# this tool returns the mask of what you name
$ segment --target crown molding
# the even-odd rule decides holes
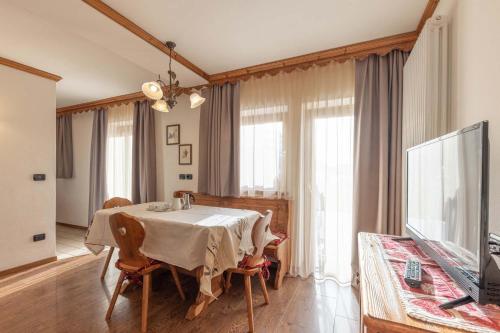
[[[17,62],[6,58],[0,57],[0,65],[2,65],[6,66],[38,76],[44,78],[57,82],[61,80],[63,78],[62,77],[42,70],[26,65]]]
[[[78,113],[90,111],[102,107],[111,107],[116,105],[127,104],[133,102],[140,101],[149,99],[141,91],[132,93],[116,96],[84,103],[57,108],[56,112],[58,116],[59,115],[70,113]],[[199,86],[187,87],[180,87],[178,91],[177,95],[189,94],[193,91],[200,90],[208,85],[197,85]],[[164,92],[167,93],[168,89],[164,89]]]
[[[341,62],[350,59],[361,59],[373,54],[384,55],[395,49],[410,51],[413,47],[425,23],[433,14],[440,0],[429,0],[415,31],[348,45],[266,63],[209,75],[174,51],[172,58],[207,80],[209,84],[180,89],[179,94],[189,93],[193,90],[198,90],[211,84],[219,84],[241,80],[246,80],[252,76],[272,75],[282,71],[288,72],[297,68],[307,68],[315,64],[321,65],[333,61]],[[81,0],[155,47],[167,54],[169,50],[163,43],[109,6],[99,0]],[[100,107],[106,107],[147,99],[141,91],[129,94],[121,95],[85,103],[58,108],[57,114],[85,112]]]
[[[383,55],[395,49],[401,49],[407,51],[411,50],[417,38],[417,32],[411,32],[409,33],[401,34],[336,48],[268,63],[216,74],[210,76],[209,84],[183,88],[179,89],[179,94],[188,94],[193,90],[198,90],[211,84],[219,84],[241,80],[245,80],[254,75],[259,76],[267,74],[275,74],[281,71],[290,71],[297,68],[306,68],[314,64],[320,64],[332,61],[343,61],[354,58],[358,59],[366,57],[372,54],[378,54]],[[148,99],[141,91],[134,93],[111,97],[90,102],[58,108],[57,114],[85,112],[100,107],[106,107]]]
[[[337,61],[342,62],[348,59],[359,59],[364,58],[371,54],[375,54],[384,55],[395,49],[399,49],[407,51],[411,50],[418,36],[416,32],[409,32],[392,36],[372,40],[348,45],[289,58],[258,65],[243,68],[210,75],[209,83],[221,83],[247,79],[251,76],[261,76],[267,74],[275,74],[281,71],[290,71],[296,68],[306,68],[314,64],[321,64],[332,61]]]
[[[170,55],[170,51],[166,45],[162,42],[133,22],[100,0],[81,0],[85,3],[123,27],[159,50],[167,55]],[[200,68],[185,58],[180,54],[174,50],[172,53],[172,58],[192,71],[207,80],[208,80],[209,75]]]
[[[77,113],[89,111],[95,109],[102,107],[109,107],[115,105],[126,104],[140,100],[148,99],[142,92],[136,92],[134,93],[126,94],[98,100],[68,106],[64,107],[57,108],[56,112],[58,116],[59,115],[69,113]]]

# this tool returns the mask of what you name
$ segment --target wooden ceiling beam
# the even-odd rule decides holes
[[[170,51],[166,45],[162,42],[133,22],[100,0],[82,0],[82,1],[120,25],[137,36],[167,55],[170,55]],[[177,52],[173,50],[172,54],[172,58],[192,71],[208,81],[209,75],[200,68],[185,58]]]
[[[44,78],[57,82],[61,80],[63,78],[62,77],[36,68],[26,65],[17,62],[6,58],[0,57],[0,65],[2,65],[6,66],[38,76]]]
[[[440,0],[428,0],[428,1],[417,27],[416,31],[418,35],[419,35],[428,19],[431,18]]]
[[[385,54],[395,49],[400,49],[408,51],[411,50],[417,38],[417,32],[411,32],[400,34],[349,45],[303,55],[266,63],[211,75],[209,79],[210,83],[221,83],[247,79],[251,76],[256,75],[256,76],[263,75],[267,73],[273,73],[284,70],[290,70],[302,66],[306,67],[315,64],[332,61],[344,61],[348,59],[356,59],[363,58],[371,54]]]

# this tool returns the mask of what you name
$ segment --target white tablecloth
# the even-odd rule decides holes
[[[251,232],[254,224],[261,215],[255,211],[193,205],[191,209],[168,212],[158,212],[148,211],[147,208],[151,203],[107,209],[97,211],[87,234],[85,244],[94,254],[100,253],[105,245],[117,247],[109,226],[109,218],[113,213],[124,212],[138,218],[143,224],[146,236],[141,251],[148,257],[191,270],[203,265],[204,271],[200,283],[200,291],[205,294],[211,296],[211,278],[223,273],[226,269],[236,267],[238,262],[246,254],[251,254],[253,250]]]

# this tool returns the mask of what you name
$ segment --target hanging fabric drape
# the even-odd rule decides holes
[[[132,154],[133,121],[134,111],[134,104],[130,103],[128,104],[111,107],[108,111],[106,157],[106,180],[107,198],[118,197],[126,198],[132,200],[132,167],[133,163]]]
[[[133,137],[132,160],[132,201],[137,204],[147,202],[156,201],[156,149],[155,126],[155,110],[152,109],[149,101],[139,101],[134,103],[133,122]]]
[[[240,90],[239,83],[227,83],[223,85],[214,85],[203,91],[203,96],[208,100],[201,106],[200,119],[199,152],[199,167],[198,192],[219,196],[239,196],[240,184],[240,156],[239,152],[240,146]]]
[[[333,278],[342,283],[349,283],[351,278],[350,270],[352,211],[352,140],[354,89],[354,63],[347,60],[344,64],[335,63],[259,78],[251,78],[241,84],[241,190],[245,195],[283,197],[291,200],[293,209],[291,216],[291,261],[290,274],[306,277],[312,274],[319,278]]]
[[[57,178],[73,178],[73,148],[72,125],[72,113],[68,114],[62,115],[56,118],[57,123],[56,124],[57,137],[56,146],[56,174]]]
[[[356,61],[356,74],[354,126],[354,215],[353,236],[356,241],[358,232],[371,232],[401,235],[401,194],[402,182],[401,177],[402,155],[402,108],[403,86],[403,66],[408,56],[407,52],[396,50],[384,56],[373,55],[363,60]],[[353,242],[353,269],[357,270],[357,242]]]
[[[90,225],[96,210],[101,209],[103,204],[106,199],[106,152],[107,130],[107,111],[103,107],[94,111],[93,122],[91,145],[90,160],[89,198],[88,220]]]

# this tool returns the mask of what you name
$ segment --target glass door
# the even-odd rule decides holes
[[[320,278],[333,278],[340,284],[349,284],[351,280],[352,215],[353,179],[353,115],[344,116],[315,117],[312,123],[312,172],[311,187],[312,214],[315,238],[316,251],[315,258],[315,277]]]

